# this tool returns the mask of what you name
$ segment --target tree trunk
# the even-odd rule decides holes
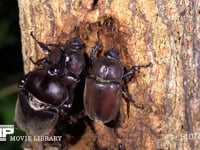
[[[162,149],[164,150],[185,149],[189,150],[200,149],[200,78],[200,19],[200,2],[196,0],[172,0],[168,1],[160,0],[155,1],[151,0],[78,0],[52,1],[42,0],[44,1],[34,0],[30,1],[18,0],[21,32],[23,60],[25,73],[35,69],[29,58],[36,60],[44,56],[42,51],[30,35],[31,30],[39,41],[46,43],[63,43],[72,36],[72,32],[75,26],[79,27],[79,34],[86,44],[88,54],[98,39],[103,43],[103,49],[108,49],[113,46],[117,48],[122,56],[122,60],[126,67],[130,67],[134,65],[143,65],[152,62],[154,67],[142,69],[136,75],[134,79],[128,85],[132,98],[145,106],[144,110],[135,108],[134,105],[130,104],[130,113],[128,118],[126,103],[124,100],[120,109],[120,114],[117,125],[115,129],[117,136],[110,133],[112,128],[102,125],[95,125],[96,133],[92,132],[88,126],[81,138],[75,143],[71,144],[63,142],[65,149],[76,150],[92,149],[96,139],[99,146],[111,149],[117,149],[119,142],[128,150],[149,150]]]

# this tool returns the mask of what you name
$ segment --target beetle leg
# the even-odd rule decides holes
[[[21,79],[18,84],[18,88],[22,88],[20,89],[24,88],[25,80],[26,79]]]
[[[97,51],[97,49],[98,51],[100,46],[101,46],[100,42],[97,41],[91,51],[90,56],[90,60],[93,61],[94,60],[94,56]]]
[[[127,103],[127,113],[129,117],[130,107],[130,103],[128,102],[132,102],[136,108],[144,109],[143,108],[145,107],[143,105],[137,104],[135,100],[133,100],[128,90],[127,86],[124,85],[122,86],[123,94]]]
[[[36,61],[33,60],[31,56],[30,58],[29,58],[31,62],[35,65],[40,66],[38,65],[43,65],[49,62],[48,61],[46,58],[44,58],[40,59]]]
[[[92,132],[96,134],[96,132],[93,122],[86,116],[84,116],[83,119],[85,124],[89,126],[89,127],[92,131]]]
[[[127,114],[129,118],[130,107],[130,103],[128,102],[132,101],[132,99],[128,91],[127,87],[123,86],[122,85],[123,95],[127,104]],[[133,103],[135,104],[135,100]]]
[[[100,149],[97,143],[97,138],[94,143],[93,150],[100,150]]]
[[[50,46],[58,47],[58,45],[56,44],[46,44],[41,42],[37,40],[35,36],[34,37],[33,32],[30,33],[31,36],[37,43],[42,49],[46,55],[50,54],[51,52],[51,50],[47,47]]]
[[[118,150],[125,150],[125,146],[123,144],[119,143],[118,146]]]
[[[130,76],[134,75],[136,71],[137,71],[141,68],[146,68],[152,66],[152,65],[151,61],[149,64],[145,65],[138,66],[134,66],[124,74],[123,78],[126,79]]]
[[[40,59],[36,61],[34,61],[31,57],[29,58],[30,60],[33,64],[39,66],[37,67],[42,67],[43,70],[45,67],[45,65],[50,65],[54,63],[45,58]]]

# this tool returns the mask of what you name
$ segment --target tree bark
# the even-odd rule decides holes
[[[200,79],[200,2],[196,0],[172,0],[168,1],[160,0],[155,1],[151,0],[81,0],[59,0],[55,1],[47,0],[36,0],[30,1],[18,0],[22,45],[22,50],[25,74],[35,68],[29,59],[31,57],[36,60],[44,56],[43,52],[31,37],[30,32],[32,31],[37,39],[45,43],[63,43],[72,36],[70,33],[73,31],[75,26],[79,26],[79,34],[86,44],[86,50],[88,54],[94,44],[98,39],[97,30],[99,34],[104,49],[112,48],[112,44],[117,47],[122,57],[122,60],[126,67],[130,67],[134,65],[143,65],[152,62],[154,67],[142,69],[138,72],[133,80],[128,85],[132,98],[139,103],[143,103],[145,106],[144,110],[135,108],[131,103],[129,117],[127,115],[127,106],[125,101],[122,102],[118,124],[115,129],[118,136],[110,133],[112,128],[101,125],[94,125],[97,132],[95,133],[88,127],[78,142],[72,145],[65,143],[67,149],[92,149],[97,137],[98,139],[97,143],[102,147],[106,146],[109,149],[117,149],[119,142],[128,150],[149,150],[162,149],[164,150],[185,149],[189,150],[200,149]],[[109,23],[109,17],[114,22],[111,26]],[[106,26],[102,25],[108,19]]]

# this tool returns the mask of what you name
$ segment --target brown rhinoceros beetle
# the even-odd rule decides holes
[[[148,65],[140,66],[134,66],[128,71],[123,65],[120,60],[119,54],[116,49],[112,49],[105,52],[103,56],[95,58],[95,52],[99,49],[100,43],[99,45],[98,41],[92,50],[90,55],[91,65],[89,69],[89,74],[86,79],[85,83],[84,96],[84,108],[87,115],[94,121],[102,121],[103,123],[107,123],[113,120],[115,120],[120,108],[123,95],[126,100],[134,102],[135,107],[143,107],[136,104],[132,99],[129,93],[126,85],[124,81],[131,76],[138,70],[142,67],[148,67],[152,64],[150,62]]]

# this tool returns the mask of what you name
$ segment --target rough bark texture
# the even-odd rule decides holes
[[[63,43],[72,36],[69,33],[73,30],[75,26],[80,26],[80,35],[86,44],[87,50],[89,52],[97,39],[97,31],[99,31],[101,40],[105,49],[109,48],[111,42],[118,48],[123,60],[127,67],[134,65],[141,65],[153,62],[153,68],[141,69],[134,79],[129,84],[129,89],[132,96],[138,103],[143,103],[145,106],[145,110],[137,109],[131,104],[130,111],[130,117],[127,116],[127,108],[124,100],[120,112],[119,122],[116,128],[117,135],[113,133],[113,129],[103,125],[95,124],[96,133],[92,132],[89,126],[79,140],[73,144],[64,143],[67,149],[74,150],[79,150],[92,149],[96,138],[98,138],[97,143],[102,147],[106,147],[109,149],[117,149],[119,143],[123,144],[127,150],[149,150],[162,149],[164,150],[185,149],[189,150],[200,149],[200,77],[200,2],[196,0],[130,0],[58,0],[54,1],[50,0],[34,0],[30,1],[18,0],[22,43],[22,50],[24,62],[24,69],[26,73],[35,68],[29,59],[30,56],[35,60],[44,56],[41,50],[36,43],[30,36],[31,30],[39,41],[46,43]],[[98,21],[103,22],[112,16],[113,25],[108,20],[104,28],[101,23],[97,25]]]

